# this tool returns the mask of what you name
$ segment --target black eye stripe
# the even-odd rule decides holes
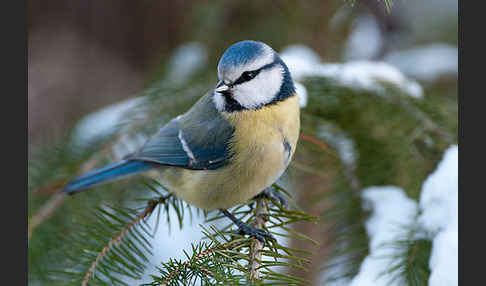
[[[230,86],[241,84],[250,80],[254,78],[263,70],[271,68],[277,64],[279,63],[276,60],[271,63],[267,64],[260,68],[256,70],[251,71],[247,71],[243,72],[241,76]]]
[[[248,81],[249,81],[257,76],[261,70],[262,69],[257,69],[259,70],[250,71],[246,71],[242,73],[242,75],[232,84],[235,85],[241,84]]]

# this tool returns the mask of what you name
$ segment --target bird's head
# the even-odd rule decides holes
[[[213,99],[217,109],[220,111],[231,112],[243,110],[255,110],[270,104],[276,103],[295,94],[295,90],[289,70],[278,54],[270,47],[262,42],[250,41],[247,40],[235,43],[226,50],[219,61],[218,68],[218,83],[213,92]]]

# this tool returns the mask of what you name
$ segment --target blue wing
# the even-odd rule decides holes
[[[126,159],[144,161],[196,170],[215,169],[222,167],[228,162],[231,156],[229,145],[234,129],[220,114],[216,109],[213,102],[211,92],[204,96],[186,113],[174,119],[167,124],[155,135],[137,152]]]
[[[212,101],[210,92],[204,96],[186,113],[172,120],[148,141],[138,152],[125,158],[124,160],[90,172],[74,179],[67,184],[63,191],[72,194],[85,189],[130,175],[146,171],[162,165],[174,166],[196,170],[214,170],[227,164],[231,156],[229,145],[234,129],[217,111]]]

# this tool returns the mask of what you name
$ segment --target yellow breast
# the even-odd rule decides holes
[[[249,181],[254,182],[255,187],[268,186],[277,180],[286,168],[291,157],[294,153],[298,138],[300,125],[299,106],[297,97],[293,96],[284,101],[255,110],[244,111],[224,114],[227,119],[235,128],[235,133],[232,141],[230,147],[235,155],[234,164],[238,167],[234,176],[240,176],[242,181]],[[287,142],[290,146],[290,150],[286,150],[284,142]],[[258,193],[261,189],[251,191]]]

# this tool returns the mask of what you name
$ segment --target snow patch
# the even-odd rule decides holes
[[[384,61],[400,69],[405,74],[410,77],[426,82],[434,82],[439,78],[445,76],[456,76],[458,72],[458,48],[449,44],[437,43],[402,51],[391,52],[384,57]]]
[[[167,221],[167,216],[162,210],[160,213],[159,222],[157,230],[154,237],[150,241],[152,245],[152,251],[153,255],[148,256],[150,261],[141,280],[133,280],[128,278],[124,281],[132,285],[138,285],[152,282],[151,275],[159,275],[158,267],[160,267],[162,262],[167,262],[171,259],[177,259],[185,261],[187,258],[184,253],[184,250],[191,252],[191,243],[197,244],[203,238],[202,229],[199,225],[204,223],[205,220],[203,215],[197,215],[195,209],[192,209],[193,213],[192,222],[190,215],[186,212],[183,218],[183,228],[180,230],[178,221],[176,212],[172,207],[168,209],[171,219],[169,223]],[[157,218],[157,214],[159,206],[150,217],[147,222],[153,231],[156,224]]]
[[[458,285],[458,146],[454,145],[447,150],[442,160],[435,171],[426,179],[422,189],[420,201],[420,206],[422,213],[419,218],[419,223],[428,234],[433,238],[432,251],[429,263],[431,274],[429,280],[429,286],[441,286]]]
[[[404,237],[407,228],[403,226],[411,226],[417,223],[421,232],[416,237],[432,239],[432,249],[429,264],[431,271],[428,286],[449,286],[458,285],[458,145],[453,145],[447,150],[437,168],[425,181],[423,185],[419,204],[407,197],[402,189],[393,186],[379,187],[370,187],[364,190],[362,195],[364,207],[372,210],[372,215],[366,223],[366,230],[370,238],[370,254],[361,265],[359,273],[351,282],[350,286],[386,285],[391,277],[387,275],[379,276],[392,265],[393,257],[399,249],[383,247],[383,243],[389,243]],[[417,220],[415,218],[420,209],[421,213]]]
[[[304,78],[313,76],[329,78],[335,80],[341,84],[352,89],[368,91],[383,95],[386,90],[383,84],[392,84],[409,96],[416,98],[423,98],[423,88],[415,81],[409,79],[405,76],[395,67],[384,62],[364,61],[355,61],[341,64],[333,63],[322,63],[316,53],[307,47],[298,45],[300,46],[291,46],[285,49],[280,53],[281,57],[288,67],[294,80],[300,80]]]
[[[384,94],[386,90],[382,83],[389,83],[394,85],[410,96],[416,98],[423,98],[423,91],[421,87],[417,82],[408,79],[396,68],[383,62],[360,61],[356,61],[340,65],[337,67],[331,67],[326,69],[322,69],[322,75],[327,75],[328,77],[336,79],[343,84],[356,89],[361,89],[375,92],[380,95]]]
[[[302,83],[294,82],[295,90],[296,88],[296,93],[299,99],[299,104],[301,108],[305,108],[307,105],[308,98],[307,95],[307,90],[304,85],[300,84]]]
[[[353,168],[355,167],[358,157],[358,153],[356,150],[355,142],[348,135],[342,131],[339,131],[334,127],[330,125],[321,125],[319,128],[319,136],[323,138],[325,141],[327,143],[338,151],[340,159],[344,162],[343,163]]]
[[[123,120],[126,113],[140,105],[145,99],[142,97],[138,97],[130,99],[109,106],[104,108],[99,111],[90,114],[86,116],[76,125],[74,133],[73,142],[84,145],[102,137],[112,134]]]
[[[139,133],[134,136],[122,136],[118,142],[113,147],[112,153],[114,161],[123,159],[126,156],[134,153],[135,152],[146,143],[149,137],[143,134]]]
[[[201,44],[197,42],[190,42],[183,44],[176,49],[169,60],[168,67],[168,72],[167,79],[173,82],[179,83],[183,83],[187,81],[198,72],[207,65],[208,57],[208,53],[205,47]]]
[[[283,49],[280,53],[282,59],[288,67],[294,80],[299,79],[309,74],[316,72],[315,69],[321,61],[319,55],[307,46],[297,44],[299,45],[291,45]]]
[[[374,17],[368,14],[364,14],[353,21],[353,26],[351,34],[349,36],[345,46],[344,58],[349,61],[354,60],[369,60],[376,56],[379,52],[383,44],[380,28]]]
[[[364,189],[362,195],[364,202],[364,207],[372,210],[372,214],[365,226],[370,239],[369,249],[370,253],[364,260],[360,268],[358,275],[354,277],[350,284],[352,286],[389,286],[390,276],[380,274],[390,266],[394,260],[393,255],[397,254],[398,249],[383,246],[383,244],[396,240],[404,236],[406,230],[402,227],[412,224],[418,210],[418,206],[416,202],[406,196],[405,192],[400,188],[393,186],[383,186],[381,187],[371,187]]]

